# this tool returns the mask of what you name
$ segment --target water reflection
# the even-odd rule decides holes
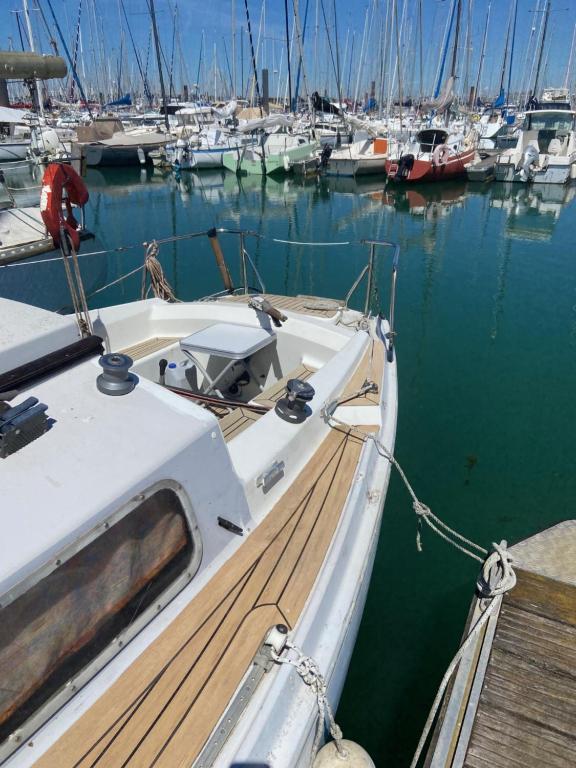
[[[555,226],[566,206],[573,201],[576,194],[576,187],[551,184],[541,184],[529,185],[509,183],[492,184],[490,206],[494,208],[503,210],[506,214],[506,221],[505,232],[508,237],[521,240],[542,241],[547,241],[551,240]]]
[[[385,179],[376,177],[357,180],[345,178],[275,179],[258,176],[237,177],[223,170],[183,173],[178,180],[173,174],[146,168],[110,169],[89,169],[85,178],[90,194],[86,219],[97,240],[83,246],[82,251],[111,251],[121,246],[134,245],[134,250],[81,259],[87,293],[92,293],[142,263],[142,242],[208,229],[214,226],[251,229],[266,238],[251,245],[258,266],[266,272],[268,289],[343,296],[359,269],[364,250],[358,243],[364,238],[390,239],[401,243],[403,259],[417,257],[419,274],[424,280],[419,298],[423,339],[434,304],[436,276],[444,271],[445,260],[456,253],[470,280],[481,281],[486,258],[497,268],[497,306],[492,319],[492,337],[497,336],[513,240],[552,241],[556,226],[576,196],[576,188],[553,185],[475,184],[464,181],[400,187],[387,186]],[[163,244],[160,257],[170,281],[181,298],[194,298],[218,289],[205,246],[200,240]],[[0,294],[55,309],[66,304],[67,291],[60,262],[47,262],[35,269],[24,267],[0,270]],[[28,166],[9,175],[20,201],[38,197],[40,174]],[[139,275],[100,294],[93,300],[93,306],[139,298]],[[272,248],[271,238],[304,242],[350,242],[348,249],[321,249],[295,245]],[[237,248],[227,245],[233,264],[237,262]]]
[[[391,186],[387,187],[383,193],[383,204],[397,212],[418,216],[431,220],[448,216],[454,208],[462,207],[466,198],[469,184],[463,180],[439,184],[432,184],[413,186],[406,185],[401,187]]]

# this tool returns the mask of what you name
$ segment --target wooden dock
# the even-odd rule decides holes
[[[517,586],[504,596],[475,645],[463,659],[440,715],[425,763],[426,768],[566,768],[576,765],[576,520],[562,523],[510,548],[517,577]],[[474,600],[468,624],[475,622],[480,610],[479,600]]]

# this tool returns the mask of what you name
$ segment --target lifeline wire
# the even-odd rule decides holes
[[[258,239],[266,239],[277,243],[294,245],[323,247],[340,246],[355,244],[361,244],[361,241],[319,242],[305,242],[277,239],[279,238],[271,238],[264,235],[258,235]],[[124,252],[130,250],[143,247],[141,243],[126,246],[78,254],[78,258]],[[191,239],[198,237],[205,236],[207,232],[199,232],[173,236],[154,240],[158,245],[163,244]],[[62,256],[33,261],[23,260],[23,261],[6,264],[0,264],[0,268],[18,267],[49,263],[62,260]],[[151,241],[145,241],[144,245],[147,246]]]

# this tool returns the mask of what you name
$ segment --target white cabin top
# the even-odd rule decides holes
[[[64,316],[15,301],[0,298],[0,373],[10,370],[26,363],[31,360],[73,343],[80,338],[74,316]]]

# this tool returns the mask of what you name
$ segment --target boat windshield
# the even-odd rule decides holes
[[[526,114],[523,130],[543,130],[568,131],[572,130],[574,119],[574,115],[559,111],[555,112],[538,112]]]

